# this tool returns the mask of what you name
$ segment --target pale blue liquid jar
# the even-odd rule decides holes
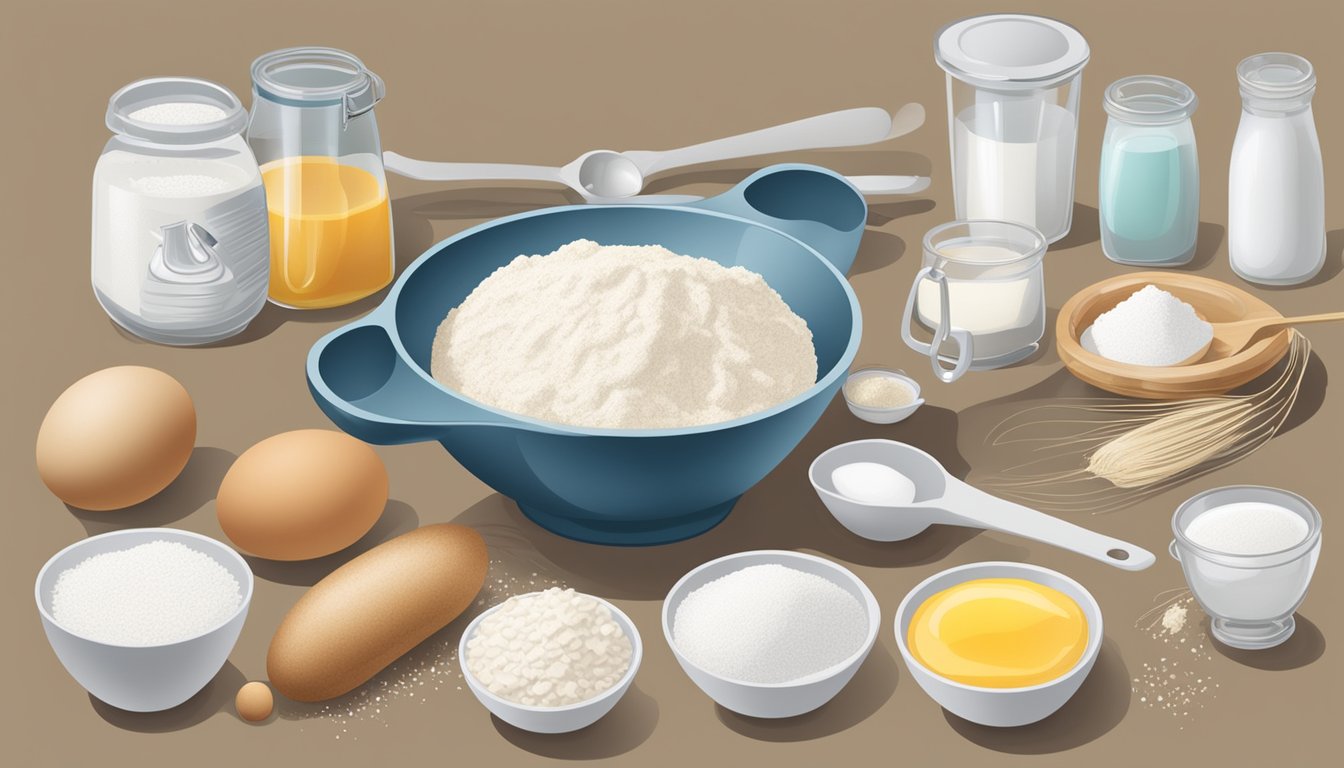
[[[1102,248],[1107,257],[1118,263],[1148,266],[1177,266],[1189,262],[1195,253],[1199,223],[1199,178],[1196,146],[1191,117],[1198,103],[1194,92],[1182,82],[1166,77],[1142,75],[1124,78],[1111,84],[1105,92],[1104,107],[1109,116],[1103,146],[1099,179],[1099,207]]]

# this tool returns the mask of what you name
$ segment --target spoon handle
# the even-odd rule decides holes
[[[951,518],[937,521],[995,530],[1057,546],[1125,570],[1138,571],[1149,567],[1157,560],[1152,553],[1131,543],[1104,535],[1027,507],[1004,500],[979,490],[948,475],[945,496],[939,501]]]
[[[892,131],[892,118],[886,110],[875,107],[864,107],[829,113],[739,135],[715,140],[673,150],[623,153],[634,162],[645,176],[674,168],[731,159],[783,152],[870,144],[885,140]]]
[[[1306,324],[1329,322],[1344,321],[1344,312],[1329,312],[1278,319],[1256,324],[1257,332],[1272,329],[1289,327]]]
[[[547,166],[516,164],[442,162],[416,160],[392,151],[384,151],[383,156],[384,168],[399,175],[420,180],[439,181],[522,180],[563,182],[559,175],[559,169]]]

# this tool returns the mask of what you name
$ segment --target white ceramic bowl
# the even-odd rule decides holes
[[[945,709],[966,720],[987,726],[1010,727],[1034,723],[1054,713],[1074,695],[1090,671],[1098,655],[1104,630],[1100,608],[1093,596],[1077,582],[1053,570],[1027,564],[1007,562],[983,562],[954,567],[934,575],[920,583],[902,600],[895,617],[895,631],[898,647],[912,676],[922,689]],[[967,685],[949,680],[936,674],[914,659],[906,643],[910,621],[916,609],[932,595],[966,581],[981,578],[1020,578],[1054,588],[1074,599],[1082,610],[1088,623],[1088,641],[1082,657],[1067,673],[1049,682],[1033,686],[1013,688],[993,688]]]
[[[848,376],[842,389],[842,393],[851,412],[860,419],[874,424],[891,424],[904,420],[914,413],[924,402],[918,382],[898,370],[870,367],[851,372]],[[861,405],[850,399],[849,390],[850,385],[868,377],[885,377],[900,381],[912,390],[914,399],[909,405],[893,408],[877,408]]]
[[[134,712],[161,711],[182,704],[206,686],[224,665],[243,627],[253,593],[254,577],[245,560],[229,546],[206,536],[182,530],[163,528],[137,528],[106,533],[81,540],[63,549],[47,561],[37,576],[35,587],[36,604],[49,643],[66,670],[90,694],[113,707]],[[202,635],[170,644],[147,646],[120,646],[96,641],[63,629],[51,615],[53,589],[61,573],[98,554],[126,549],[159,540],[180,543],[210,556],[237,579],[243,596],[239,610],[227,621]]]
[[[530,732],[546,734],[565,733],[578,730],[593,724],[611,710],[631,686],[642,660],[643,650],[641,637],[635,625],[623,611],[600,597],[586,595],[608,608],[613,618],[632,643],[632,655],[629,668],[615,686],[588,700],[559,707],[543,707],[524,705],[506,700],[489,691],[470,671],[467,664],[467,643],[475,634],[482,620],[502,608],[504,603],[493,606],[479,615],[468,625],[459,642],[458,657],[463,676],[473,694],[491,713],[513,726]],[[535,591],[519,597],[541,594]]]
[[[831,699],[850,681],[873,647],[881,621],[878,603],[869,588],[851,571],[826,559],[806,554],[780,550],[759,550],[734,554],[710,561],[690,571],[675,584],[664,601],[662,619],[664,635],[678,662],[694,683],[719,705],[743,715],[761,718],[780,718],[796,716],[819,708]],[[794,681],[772,684],[753,683],[722,677],[699,667],[682,655],[674,641],[673,624],[678,606],[687,595],[709,582],[746,567],[763,564],[778,564],[826,578],[852,594],[864,607],[868,620],[868,633],[861,647],[845,660],[824,670]]]

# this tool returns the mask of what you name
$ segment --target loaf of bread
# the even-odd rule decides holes
[[[455,524],[428,525],[385,542],[336,569],[305,593],[284,618],[270,644],[266,667],[272,687],[291,699],[308,702],[324,700],[350,692],[460,615],[472,603],[484,583],[489,561],[484,541],[475,530]]]

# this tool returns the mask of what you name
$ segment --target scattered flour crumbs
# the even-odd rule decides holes
[[[542,420],[584,427],[635,429],[688,427],[726,421],[764,410],[801,394],[815,384],[818,366],[810,330],[760,275],[742,267],[725,267],[709,259],[679,255],[659,246],[604,245],[579,239],[547,255],[519,256],[487,277],[441,323],[432,346],[431,373],[440,383],[488,405]]]
[[[1194,714],[1205,707],[1206,699],[1215,696],[1220,686],[1207,670],[1212,660],[1211,641],[1205,633],[1198,618],[1199,608],[1189,590],[1182,588],[1165,591],[1155,597],[1155,606],[1136,621],[1136,627],[1149,633],[1151,638],[1164,646],[1156,660],[1144,661],[1137,677],[1132,677],[1132,690],[1139,703],[1152,710],[1169,714],[1175,719],[1183,721],[1193,718]]]

